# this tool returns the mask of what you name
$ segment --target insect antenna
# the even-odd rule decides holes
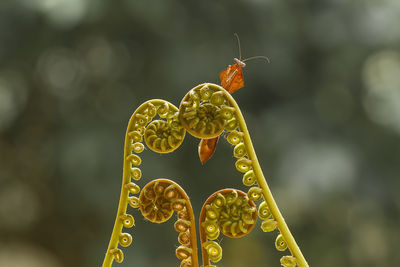
[[[238,44],[239,56],[239,60],[243,59],[242,58],[241,49],[240,39],[237,33],[234,33],[235,38],[236,37]]]
[[[264,56],[255,56],[247,58],[243,60],[242,61],[241,45],[239,35],[236,33],[234,33],[235,38],[236,37],[238,45],[239,55],[239,61],[245,62],[249,60],[257,59],[258,58],[264,59],[268,62],[266,63],[270,63],[270,61],[268,57]]]
[[[260,58],[264,59],[268,62],[266,63],[270,63],[270,61],[268,57],[264,56],[255,56],[247,58],[243,60],[242,61],[242,62],[246,62],[246,61],[255,59]]]

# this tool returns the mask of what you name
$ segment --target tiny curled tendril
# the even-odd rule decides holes
[[[267,204],[264,200],[259,206],[258,210],[258,214],[261,220],[262,219],[264,220],[267,219],[271,216],[271,213]]]
[[[292,256],[283,256],[280,260],[281,265],[285,267],[295,267],[297,265],[296,258]]]
[[[120,216],[120,219],[125,228],[130,228],[134,226],[135,222],[133,216],[128,214],[125,214]]]
[[[132,242],[132,236],[128,233],[123,233],[120,235],[119,242],[123,247],[128,247]]]
[[[285,251],[287,248],[287,244],[282,235],[283,234],[279,234],[276,239],[275,244],[277,250],[280,251]]]
[[[124,257],[122,250],[121,250],[117,248],[118,249],[114,249],[110,250],[110,253],[115,260],[116,262],[121,263],[123,261]]]
[[[212,241],[207,241],[203,243],[202,246],[205,250],[209,257],[211,261],[216,262],[220,261],[222,258],[222,249],[220,245],[216,242]]]

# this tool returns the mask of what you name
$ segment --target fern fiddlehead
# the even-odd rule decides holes
[[[135,182],[142,177],[140,168],[141,160],[139,155],[144,149],[143,141],[153,151],[159,153],[170,153],[181,145],[186,131],[198,138],[214,138],[227,131],[227,141],[234,146],[233,154],[236,159],[235,168],[243,174],[243,184],[249,188],[247,193],[233,189],[224,189],[212,195],[207,201],[200,216],[200,231],[204,266],[212,266],[209,261],[218,262],[222,257],[222,248],[214,241],[221,232],[230,237],[239,237],[250,232],[253,228],[257,215],[256,201],[263,201],[258,207],[258,215],[263,221],[261,227],[264,232],[279,231],[275,243],[276,250],[283,251],[289,249],[290,255],[281,257],[281,266],[308,266],[287,225],[275,202],[259,164],[243,117],[235,101],[230,94],[218,85],[208,83],[195,86],[183,99],[179,109],[165,100],[150,100],[141,105],[134,113],[129,122],[125,140],[123,178],[119,207],[112,234],[102,267],[110,267],[113,261],[122,262],[123,258],[122,250],[118,246],[129,246],[133,240],[129,233],[122,233],[123,228],[134,227],[134,218],[126,212],[128,204],[134,208],[139,208],[144,217],[153,222],[160,223],[170,218],[175,210],[178,215],[178,220],[175,224],[175,228],[179,233],[178,240],[181,245],[176,251],[176,255],[181,261],[181,266],[188,266],[198,267],[196,236],[193,212],[188,197],[178,185],[167,179],[158,179],[147,184],[142,191]],[[153,120],[158,115],[161,119]]]

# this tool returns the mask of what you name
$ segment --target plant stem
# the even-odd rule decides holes
[[[111,267],[114,259],[113,255],[109,252],[114,249],[118,248],[119,236],[123,228],[123,224],[120,216],[126,214],[128,202],[128,197],[129,193],[127,188],[123,185],[130,183],[130,176],[128,172],[128,165],[129,163],[127,159],[128,153],[130,150],[130,146],[128,134],[131,127],[132,121],[132,116],[129,122],[125,139],[124,152],[123,177],[121,189],[120,199],[118,207],[118,210],[111,237],[103,263],[102,267]]]
[[[283,236],[285,241],[286,242],[291,253],[296,259],[296,261],[299,267],[307,267],[309,266],[301,251],[289,229],[274,199],[270,189],[263,174],[254,149],[252,143],[244,118],[235,100],[230,102],[235,106],[237,114],[237,118],[239,122],[239,126],[244,135],[244,142],[249,159],[252,161],[253,170],[256,176],[258,185],[261,187],[265,201],[266,201],[273,217],[277,222],[279,230]]]

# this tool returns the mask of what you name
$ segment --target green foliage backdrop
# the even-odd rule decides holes
[[[311,266],[396,266],[400,264],[400,255],[395,251],[399,244],[400,174],[400,7],[399,0],[335,0],[309,1],[247,0],[236,1],[123,0],[119,1],[93,0],[0,0],[0,266],[17,267],[100,266],[110,237],[120,192],[124,135],[130,115],[144,100],[161,98],[177,105],[189,89],[203,82],[218,82],[218,75],[238,54],[233,32],[240,34],[244,58],[263,54],[271,59],[270,65],[254,59],[244,70],[246,86],[234,94],[247,122],[262,168],[292,232]],[[197,216],[203,203],[212,192],[225,187],[242,188],[241,177],[233,168],[234,161],[230,146],[221,138],[213,158],[202,167],[197,157],[197,141],[188,135],[180,149],[170,155],[158,155],[145,150],[142,168],[144,179],[167,178],[177,181],[191,197]],[[161,267],[178,265],[174,255],[176,236],[171,223],[156,225],[138,219],[133,234],[133,245],[125,250],[125,261],[120,266]],[[219,266],[264,266],[263,261],[276,265],[281,255],[271,246],[274,237],[262,234],[258,225],[253,233],[241,240],[223,239],[224,259]]]

